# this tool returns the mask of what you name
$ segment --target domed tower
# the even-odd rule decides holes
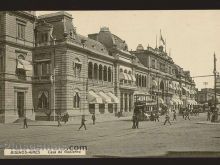
[[[137,49],[136,47],[136,51],[143,51],[144,49],[143,45],[142,44],[138,44]]]

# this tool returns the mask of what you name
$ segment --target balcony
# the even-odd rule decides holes
[[[120,88],[127,89],[136,90],[137,88],[136,83],[134,82],[127,83],[123,82],[120,82],[119,85]]]
[[[98,87],[98,85],[110,87],[113,87],[113,82],[111,82],[100,80],[92,79],[88,79],[88,84],[90,85],[94,85],[92,86],[97,85]]]
[[[50,81],[50,75],[44,75],[42,76],[36,76],[32,77],[32,80],[35,81]]]

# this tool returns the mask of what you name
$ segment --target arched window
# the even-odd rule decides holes
[[[89,62],[88,67],[88,78],[91,79],[93,78],[92,71],[93,73],[93,66],[92,62]]]
[[[136,74],[136,86],[140,85],[139,84],[139,81],[138,74]]]
[[[140,74],[138,80],[139,78],[139,86],[141,87],[142,86],[141,83],[142,85],[141,76]]]
[[[100,63],[99,68],[99,80],[100,80],[104,79],[102,77],[102,65]]]
[[[94,67],[94,79],[98,79],[98,66],[95,62]]]
[[[47,109],[49,108],[48,96],[48,92],[46,91],[40,91],[38,97],[38,108]]]
[[[147,87],[147,80],[145,75],[144,79],[145,85],[144,87]]]
[[[80,100],[79,93],[77,91],[74,96],[73,103],[73,107],[75,108],[79,108],[80,106]]]
[[[82,64],[78,58],[76,58],[73,64],[74,74],[75,77],[80,77],[81,70]]]
[[[162,80],[160,83],[160,90],[162,90],[163,92],[164,88],[164,84]]]
[[[124,83],[128,83],[128,80],[126,79],[125,78]],[[124,73],[128,74],[127,73],[127,70],[125,68]]]
[[[105,65],[104,68],[103,73],[104,71],[103,75],[105,75],[103,77],[104,81],[107,81],[107,75],[108,77],[107,72],[107,67]]]
[[[108,68],[108,82],[111,82],[112,74],[111,68],[109,66]]]
[[[145,85],[144,78],[143,74],[141,80],[142,78],[142,87],[146,86]]]

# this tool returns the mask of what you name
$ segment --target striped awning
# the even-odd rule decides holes
[[[102,98],[93,91],[89,91],[88,96],[88,102],[91,104],[102,104],[103,103]]]
[[[107,95],[111,97],[112,104],[113,103],[114,103],[118,104],[119,102],[118,96],[117,98],[112,92],[108,92]]]
[[[132,79],[131,74],[127,74],[128,80],[131,81],[132,81]],[[125,74],[126,74],[126,73],[125,72]]]
[[[111,98],[104,93],[105,92],[100,91],[99,94],[99,95],[105,103],[112,103]]]
[[[157,87],[158,85],[157,86],[157,81],[155,80],[152,81],[152,86],[153,86]]]
[[[175,104],[174,103],[171,99],[168,103],[171,105]]]
[[[185,91],[189,92],[189,89],[185,88],[187,87],[182,87]]]
[[[126,80],[132,80],[132,78],[129,74],[122,72],[120,72],[119,77],[119,79]]]
[[[132,74],[131,73],[132,81],[135,82],[136,81],[136,77]]]
[[[162,98],[158,98],[158,103],[164,104],[164,100]]]

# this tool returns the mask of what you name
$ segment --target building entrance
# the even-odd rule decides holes
[[[24,92],[17,92],[17,107],[19,119],[21,117],[24,117]]]

